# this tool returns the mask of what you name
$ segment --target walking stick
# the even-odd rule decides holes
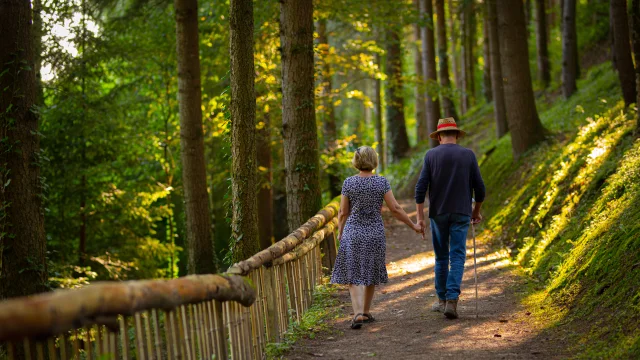
[[[477,271],[476,250],[476,244],[475,229],[475,225],[472,221],[472,227],[473,243],[474,253],[473,251],[474,257],[474,267],[475,289],[475,298],[476,318],[478,318],[478,286]]]

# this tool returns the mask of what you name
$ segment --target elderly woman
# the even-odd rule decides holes
[[[338,284],[348,284],[350,292],[354,316],[351,323],[351,329],[359,329],[363,324],[375,321],[371,314],[370,309],[376,285],[388,282],[388,277],[385,262],[386,241],[381,209],[384,200],[394,216],[415,231],[421,234],[421,227],[413,222],[396,200],[391,190],[390,185],[386,178],[372,174],[378,163],[377,154],[371,147],[363,146],[356,150],[352,163],[354,167],[360,171],[358,175],[352,176],[346,179],[343,184],[340,210],[339,215],[340,245],[332,275],[331,282]]]

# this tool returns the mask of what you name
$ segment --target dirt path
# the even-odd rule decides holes
[[[549,339],[529,313],[519,304],[518,293],[522,293],[522,279],[518,277],[504,255],[489,253],[487,247],[482,246],[478,249],[479,307],[479,317],[475,319],[475,295],[473,275],[473,251],[471,237],[467,244],[467,260],[458,312],[461,317],[457,320],[448,320],[440,313],[430,312],[430,305],[436,299],[433,284],[434,260],[430,237],[423,241],[405,226],[385,214],[387,234],[387,267],[390,279],[388,283],[379,287],[376,292],[372,312],[377,321],[358,330],[351,330],[349,326],[352,311],[347,288],[341,287],[337,295],[341,304],[340,317],[331,321],[332,331],[318,335],[315,339],[300,340],[288,355],[286,359],[309,359],[321,357],[331,359],[357,359],[374,357],[384,359],[533,359],[566,358],[560,339]],[[408,211],[415,211],[412,201],[402,201],[404,208]]]

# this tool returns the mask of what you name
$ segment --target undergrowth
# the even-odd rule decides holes
[[[336,287],[330,284],[317,286],[313,299],[313,304],[303,316],[300,323],[292,323],[281,342],[267,344],[266,353],[267,359],[282,359],[297,341],[304,338],[315,338],[318,333],[331,331],[331,327],[328,321],[338,317],[340,313],[339,300],[333,295],[338,291]]]

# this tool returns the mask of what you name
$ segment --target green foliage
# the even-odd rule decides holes
[[[496,149],[482,166],[490,193],[485,206],[488,222],[485,226],[492,237],[511,249],[513,257],[522,265],[530,276],[544,284],[526,300],[535,306],[545,305],[556,325],[564,325],[576,330],[572,343],[582,357],[627,358],[637,351],[640,334],[638,327],[640,303],[640,273],[634,270],[640,263],[640,254],[637,250],[640,245],[640,171],[640,142],[631,135],[635,126],[635,110],[624,108],[615,74],[610,69],[610,64],[606,63],[593,69],[579,84],[579,91],[569,101],[561,101],[540,114],[546,128],[553,130],[555,135],[529,153],[516,163],[511,156],[509,138],[500,139]]]
[[[330,284],[317,286],[313,298],[313,304],[303,316],[300,323],[291,323],[290,327],[284,336],[284,340],[279,343],[268,343],[266,349],[266,355],[267,359],[283,359],[296,341],[305,338],[313,339],[317,334],[329,332],[331,328],[329,321],[336,319],[339,315],[338,301],[335,295],[337,288]]]

